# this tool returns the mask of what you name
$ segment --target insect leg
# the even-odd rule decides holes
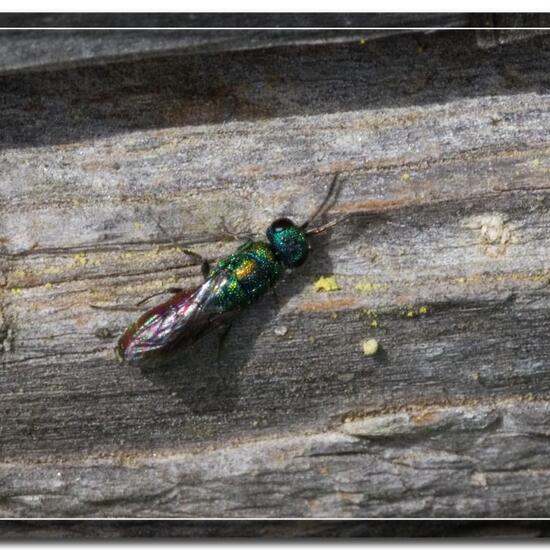
[[[191,250],[187,249],[181,249],[184,253],[196,259],[201,265],[201,272],[205,280],[208,276],[210,271],[210,265],[208,260],[199,254]]]
[[[136,305],[119,304],[111,305],[103,305],[89,304],[90,307],[94,309],[99,309],[109,311],[140,311],[140,308]]]
[[[255,236],[250,233],[237,233],[229,229],[224,218],[222,216],[221,220],[220,225],[221,232],[227,237],[231,238],[232,240],[245,241],[249,242],[253,240]]]
[[[197,262],[201,264],[201,271],[204,278],[206,279],[208,275],[210,270],[210,266],[208,260],[199,254],[189,249],[185,248],[180,248],[181,251],[197,260]],[[159,221],[153,217],[153,220],[162,233],[167,234],[168,233]],[[176,240],[171,241],[176,245],[178,244]]]
[[[147,297],[132,305],[126,304],[104,305],[100,305],[90,304],[90,308],[99,309],[110,311],[140,311],[142,305],[152,298],[161,295],[165,293],[175,293],[180,292],[184,289],[172,287],[153,294]]]
[[[182,291],[184,289],[176,287],[175,287],[172,287],[165,289],[156,293],[152,294],[136,303],[136,306],[140,306],[151,299],[151,298],[167,293],[172,293],[174,294]]]

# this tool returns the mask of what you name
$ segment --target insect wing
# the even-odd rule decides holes
[[[224,271],[220,271],[206,281],[199,287],[193,291],[179,293],[169,300],[146,313],[121,338],[118,349],[122,358],[130,363],[138,363],[163,351],[168,351],[176,345],[193,342],[210,330],[218,326],[234,315],[236,311],[224,312],[215,302],[215,298],[220,289],[227,283],[227,275]]]

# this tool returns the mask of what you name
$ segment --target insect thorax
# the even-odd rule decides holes
[[[249,304],[265,293],[281,276],[283,268],[268,244],[261,242],[251,242],[244,245],[231,255],[217,263],[213,270],[214,274],[222,270],[227,273],[227,282],[219,289],[217,300],[218,304],[224,311]]]

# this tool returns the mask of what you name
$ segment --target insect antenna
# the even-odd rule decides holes
[[[336,198],[337,194],[335,191],[337,188],[339,173],[336,173],[333,178],[328,191],[325,197],[322,202],[317,208],[311,216],[300,227],[304,229],[309,226],[312,221],[318,217],[323,215],[326,210],[331,206],[330,200]]]
[[[333,221],[315,228],[311,229],[307,231],[306,232],[307,235],[315,235],[321,233],[322,233],[340,223],[350,217],[346,215]]]
[[[337,186],[338,180],[340,174],[336,173],[331,183],[328,191],[323,201],[307,221],[300,226],[304,230],[315,219],[322,216],[332,205],[336,199],[340,190],[340,186]],[[320,226],[305,231],[307,235],[313,235],[321,233],[329,229],[348,218],[348,216],[344,216],[338,219]]]

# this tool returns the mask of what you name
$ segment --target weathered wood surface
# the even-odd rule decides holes
[[[1,77],[2,109],[0,139],[2,368],[0,372],[1,512],[3,516],[194,517],[545,517],[550,493],[548,393],[550,388],[548,211],[550,166],[548,69],[550,38],[544,37],[481,51],[472,32],[393,37],[373,42],[178,57]],[[218,364],[213,336],[182,355],[171,368],[145,372],[118,365],[111,351],[117,336],[136,313],[91,309],[90,304],[132,303],[166,286],[198,284],[201,274],[180,249],[188,246],[214,260],[234,248],[218,231],[221,218],[234,230],[260,233],[280,214],[303,220],[318,202],[332,176],[339,172],[344,186],[331,215],[350,214],[349,220],[316,240],[311,260],[278,287],[279,305],[269,296],[236,321]],[[315,277],[334,273],[342,290],[325,294],[313,292]],[[382,348],[375,357],[364,357],[360,341],[375,336]]]
[[[28,70],[42,70],[99,64],[131,59],[146,59],[161,55],[201,54],[289,46],[339,43],[363,40],[415,32],[410,27],[455,27],[475,25],[495,26],[491,16],[458,13],[438,14],[423,13],[399,14],[235,14],[80,14],[18,15],[0,14],[0,27],[30,27],[26,30],[12,29],[0,31],[0,73]],[[60,27],[123,27],[120,31],[61,28]],[[337,27],[370,27],[362,30],[344,30]],[[155,27],[189,27],[185,30],[159,29]],[[488,33],[487,37],[493,42],[499,38]],[[48,29],[34,30],[37,25]],[[230,27],[249,27],[243,30]],[[209,29],[204,27],[221,27],[216,29]],[[523,31],[517,30],[515,37]],[[132,27],[150,27],[142,29]]]
[[[0,60],[0,74],[32,70],[37,71],[111,63],[134,59],[149,59],[157,56],[213,53],[289,46],[344,43],[378,39],[394,35],[418,32],[413,29],[425,28],[425,32],[434,32],[429,28],[473,27],[483,29],[475,33],[477,45],[486,48],[496,47],[500,44],[524,40],[536,34],[549,33],[550,18],[546,14],[420,13],[294,13],[278,14],[262,13],[250,14],[234,13],[214,14],[204,13],[186,14],[146,13],[124,14],[0,14]],[[119,31],[103,30],[109,27],[118,27]],[[175,30],[183,26],[187,30]]]

